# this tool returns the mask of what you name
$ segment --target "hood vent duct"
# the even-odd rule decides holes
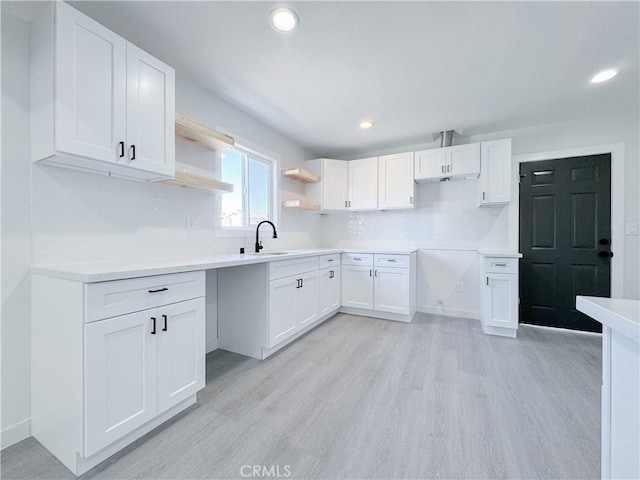
[[[453,133],[455,132],[452,130],[448,130],[446,131],[441,131],[440,134],[440,146],[441,148],[446,147],[448,147],[452,145]]]

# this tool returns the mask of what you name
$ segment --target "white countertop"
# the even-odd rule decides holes
[[[479,255],[486,257],[509,258],[522,258],[523,256],[521,253],[517,252],[495,251],[478,251]]]
[[[31,268],[31,273],[87,283],[91,283],[164,274],[212,269],[269,262],[273,261],[299,258],[310,256],[337,253],[341,253],[342,249],[315,249],[291,251],[285,255],[269,255],[269,251],[259,254],[232,254],[191,257],[177,257],[119,261],[115,262],[97,262],[61,265],[49,265],[35,266]]]
[[[576,308],[580,311],[637,343],[640,343],[640,301],[636,300],[615,299],[598,297],[582,296],[576,296]]]
[[[165,274],[212,269],[269,262],[273,261],[293,259],[302,257],[346,252],[359,253],[395,254],[409,254],[416,250],[341,249],[290,250],[286,255],[270,255],[268,251],[258,255],[250,253],[244,254],[231,254],[207,256],[157,258],[153,259],[82,263],[76,264],[35,266],[31,268],[31,273],[86,283],[91,283]]]

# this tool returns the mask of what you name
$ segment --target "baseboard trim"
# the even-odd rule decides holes
[[[542,329],[558,331],[562,332],[575,333],[582,334],[590,336],[597,336],[601,337],[603,333],[568,329],[560,327],[555,327],[539,325],[529,324],[523,323],[519,323],[519,327],[530,327],[538,329]]]
[[[423,313],[439,315],[451,317],[456,317],[472,319],[476,320],[480,320],[480,314],[478,311],[461,309],[457,309],[442,307],[437,307],[425,305],[418,305],[416,308],[417,311]]]
[[[0,432],[1,441],[0,444],[1,445],[0,449],[4,449],[29,437],[30,435],[30,421],[31,420],[27,419],[23,421],[11,426],[4,429]]]
[[[384,312],[372,310],[341,306],[339,310],[340,313],[377,318],[387,320],[397,321],[406,323],[410,323],[415,315],[415,311],[410,314],[406,315]]]

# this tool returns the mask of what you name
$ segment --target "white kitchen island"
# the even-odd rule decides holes
[[[602,466],[601,475],[603,479],[640,479],[640,301],[578,296],[576,302],[577,309],[603,324],[602,376]]]

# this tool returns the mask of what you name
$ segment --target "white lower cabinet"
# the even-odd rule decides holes
[[[314,321],[318,318],[318,273],[314,271],[270,281],[269,294],[269,348],[274,347]]]
[[[373,266],[349,265],[342,264],[342,306],[363,309],[373,309],[374,305],[373,274]]]
[[[503,336],[516,337],[518,325],[518,258],[490,257],[481,255],[481,299],[482,303],[481,318],[483,330],[486,333]]]
[[[205,386],[205,272],[201,271],[88,284],[35,275],[32,280],[32,435],[76,475],[80,475],[195,402],[197,392]],[[133,308],[124,311],[126,304]]]
[[[374,309],[378,311],[408,315],[410,310],[410,273],[409,269],[402,268],[376,267],[374,274]]]
[[[416,278],[416,262],[415,253],[401,255],[395,254],[364,254],[344,253],[342,261],[342,288],[341,311],[347,313],[358,314],[400,321],[410,322],[415,314],[416,308],[415,284]]]

